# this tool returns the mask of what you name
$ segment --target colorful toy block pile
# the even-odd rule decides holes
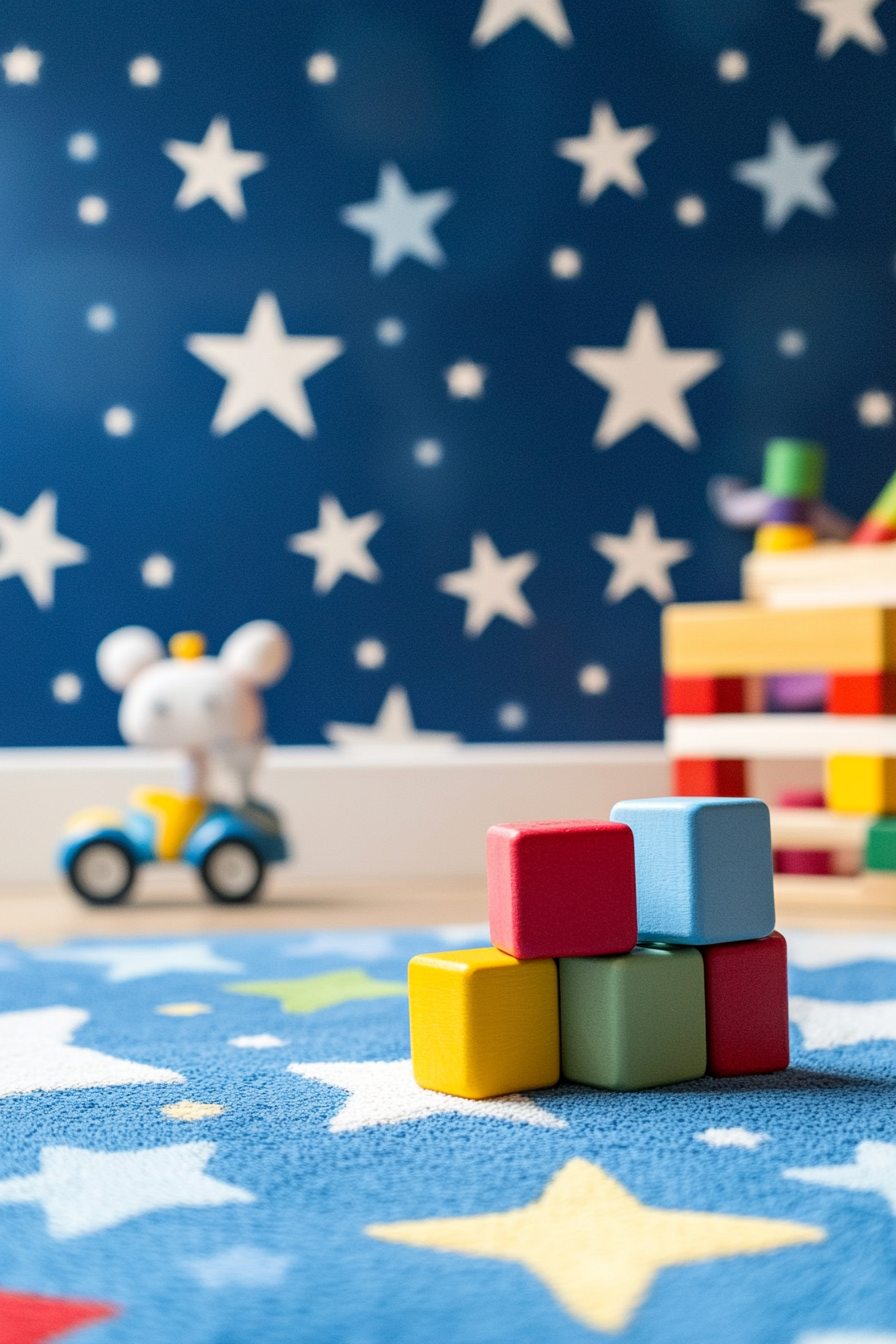
[[[703,1075],[734,1076],[786,1069],[789,1059],[786,943],[775,927],[769,811],[760,800],[670,797],[619,802],[608,821],[566,821],[493,826],[486,837],[491,947],[418,955],[408,966],[413,1073],[420,1087],[476,1100],[555,1085],[560,1078],[621,1092],[694,1079]]]
[[[812,503],[822,497],[826,454],[820,445],[800,440],[776,439],[769,443],[764,458],[763,487],[770,498],[765,520],[757,531],[754,544],[758,551],[788,551],[815,545],[816,534],[811,522]]]

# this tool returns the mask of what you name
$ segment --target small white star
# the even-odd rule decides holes
[[[650,424],[685,449],[697,448],[699,439],[683,393],[714,371],[722,362],[722,356],[715,350],[671,349],[667,346],[656,308],[646,301],[636,309],[624,347],[576,347],[568,356],[575,367],[611,393],[595,432],[594,443],[598,448],[608,448],[643,424]]]
[[[567,1127],[565,1122],[520,1093],[485,1101],[473,1101],[423,1089],[414,1081],[411,1059],[388,1062],[290,1064],[288,1071],[350,1093],[348,1100],[330,1121],[329,1130],[333,1133],[349,1132],[377,1125],[396,1124],[448,1113],[502,1120],[549,1128]]]
[[[486,366],[475,363],[468,359],[461,359],[445,370],[444,374],[449,395],[455,399],[479,399],[483,396],[485,381],[489,372]]]
[[[747,55],[739,49],[726,49],[719,54],[716,64],[716,68],[719,79],[727,83],[739,82],[748,76],[749,70],[749,61]]]
[[[314,958],[338,956],[352,962],[360,961],[371,962],[385,960],[397,954],[391,934],[381,932],[359,933],[344,932],[340,933],[314,933],[302,941],[288,944],[283,950],[283,956],[299,958]]]
[[[643,126],[624,130],[619,126],[610,104],[603,102],[593,104],[588,136],[562,139],[555,144],[555,152],[560,156],[583,167],[578,199],[584,203],[594,202],[613,183],[632,197],[644,195],[646,187],[635,160],[657,137],[653,127]]]
[[[383,666],[387,657],[387,648],[381,640],[372,637],[363,639],[356,644],[353,651],[356,664],[360,667],[369,670],[374,670]]]
[[[285,1040],[268,1033],[262,1033],[254,1035],[241,1035],[229,1039],[228,1044],[234,1047],[242,1049],[265,1049],[283,1047],[289,1043]]]
[[[896,1040],[896,999],[853,1002],[790,996],[790,1017],[801,1029],[803,1048],[807,1050],[831,1049],[878,1040]]]
[[[56,532],[57,495],[49,490],[41,493],[25,513],[20,517],[0,508],[0,580],[16,576],[20,577],[37,606],[45,609],[54,606],[55,569],[85,563],[90,555],[86,547]]]
[[[372,511],[350,518],[346,516],[338,499],[330,495],[325,495],[320,498],[318,528],[290,536],[287,542],[289,549],[296,553],[315,558],[316,562],[313,589],[320,594],[329,593],[343,575],[350,574],[369,583],[378,582],[382,577],[380,569],[367,549],[367,544],[381,527],[384,520],[380,513]]]
[[[53,698],[58,702],[64,704],[75,704],[80,700],[83,693],[83,682],[77,674],[70,672],[62,672],[52,679],[51,688]]]
[[[472,539],[470,568],[443,575],[436,581],[439,590],[467,601],[464,631],[468,637],[479,637],[497,615],[503,616],[510,621],[524,627],[535,623],[535,614],[521,590],[521,586],[540,562],[532,550],[505,557],[500,555],[488,534],[478,533]]]
[[[412,191],[397,165],[385,162],[380,168],[377,195],[373,200],[347,206],[340,211],[340,219],[347,225],[372,238],[371,270],[376,275],[387,275],[404,257],[412,257],[432,267],[442,266],[447,258],[433,230],[435,225],[455,202],[455,193],[447,188],[416,193]]]
[[[833,141],[820,142],[813,145],[800,145],[784,119],[774,119],[769,124],[766,156],[737,163],[731,168],[732,175],[736,180],[761,192],[764,197],[764,224],[771,232],[780,229],[800,206],[819,216],[829,216],[837,210],[835,203],[821,178],[839,154],[839,146]]]
[[[727,1128],[710,1128],[694,1135],[694,1139],[715,1148],[732,1147],[754,1150],[770,1139],[770,1134],[763,1132],[750,1131],[742,1127],[731,1127]]]
[[[865,391],[856,401],[857,416],[861,424],[867,427],[876,428],[887,427],[893,423],[896,400],[892,395],[878,389]]]
[[[226,379],[227,383],[211,425],[212,433],[224,436],[265,409],[301,437],[312,438],[316,433],[316,426],[304,387],[304,381],[337,358],[344,351],[344,343],[337,337],[289,336],[286,331],[275,294],[263,292],[258,295],[243,334],[193,334],[185,342],[188,351]]]
[[[199,941],[123,944],[111,943],[85,947],[66,947],[35,950],[32,955],[35,959],[46,962],[70,963],[107,968],[104,978],[109,983],[119,983],[169,973],[241,973],[244,968],[240,963],[217,956],[208,942]]]
[[[643,588],[659,603],[665,603],[675,598],[675,591],[668,574],[669,568],[689,557],[692,552],[692,544],[683,540],[663,540],[658,534],[654,512],[649,507],[636,510],[629,533],[625,536],[599,533],[592,538],[591,544],[597,552],[613,563],[614,570],[604,594],[605,600],[612,603],[620,601],[638,589]]]
[[[564,47],[573,44],[573,36],[561,0],[484,0],[471,39],[471,45],[483,47],[512,28],[521,21],[527,20],[558,45]]]
[[[390,747],[430,748],[452,746],[459,741],[458,735],[451,732],[429,731],[416,729],[406,689],[401,686],[393,686],[387,693],[373,725],[333,722],[324,725],[323,736],[334,745],[351,749]]]
[[[782,1173],[785,1178],[836,1188],[878,1194],[888,1202],[892,1213],[896,1216],[896,1144],[872,1140],[861,1142],[856,1146],[854,1163],[850,1164],[787,1169]]]
[[[272,1287],[282,1282],[286,1272],[293,1260],[292,1256],[272,1254],[250,1246],[237,1246],[212,1256],[188,1259],[182,1262],[183,1266],[203,1287],[211,1289],[228,1288],[232,1286],[249,1287]]]
[[[185,211],[207,199],[213,199],[232,220],[245,218],[246,210],[242,187],[243,179],[260,171],[266,166],[266,157],[262,153],[234,150],[229,120],[222,115],[212,118],[202,142],[198,143],[169,140],[162,145],[163,153],[186,174],[174,202],[174,206]]]
[[[14,48],[0,57],[3,66],[6,83],[10,85],[32,85],[39,82],[41,69],[44,59],[43,53],[29,48],[23,44],[19,44]]]
[[[816,52],[821,58],[831,58],[847,41],[851,40],[873,53],[883,53],[887,48],[886,40],[873,15],[883,0],[801,0],[797,8],[821,21]]]

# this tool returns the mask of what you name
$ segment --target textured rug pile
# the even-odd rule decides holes
[[[572,1086],[487,1102],[462,1101],[417,1089],[410,1074],[405,977],[408,957],[419,951],[484,943],[484,929],[450,929],[89,943],[42,949],[0,948],[0,1344],[175,1344],[579,1344],[602,1337],[654,1344],[896,1344],[896,937],[790,934],[793,1065],[786,1074],[726,1081],[706,1079],[638,1094],[609,1094]]]

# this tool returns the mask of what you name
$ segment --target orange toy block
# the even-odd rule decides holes
[[[672,762],[673,793],[677,796],[722,797],[741,797],[746,795],[745,764],[744,760],[731,760],[679,758]]]
[[[896,714],[896,672],[877,673],[833,674],[829,679],[826,709],[828,713],[844,715],[871,715]]]
[[[723,713],[738,713],[745,711],[745,692],[744,679],[736,677],[688,677],[666,676],[664,680],[664,711],[666,715],[701,715]]]

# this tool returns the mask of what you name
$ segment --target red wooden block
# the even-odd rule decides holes
[[[745,764],[744,760],[724,760],[680,758],[672,761],[673,793],[677,796],[719,797],[746,797]]]
[[[775,932],[763,939],[699,947],[704,960],[707,1037],[707,1073],[718,1076],[735,1076],[784,1070],[789,1064],[789,1038],[786,943],[781,934]]]
[[[826,708],[828,713],[848,715],[876,715],[896,713],[896,674],[889,672],[882,673],[834,674],[830,676]]]
[[[744,711],[744,677],[683,677],[667,675],[664,679],[664,711],[666,715],[698,715],[728,713],[739,713]]]
[[[486,837],[490,932],[494,946],[519,959],[604,955],[628,953],[638,940],[633,835],[628,825],[603,821],[559,821],[491,826]]]

